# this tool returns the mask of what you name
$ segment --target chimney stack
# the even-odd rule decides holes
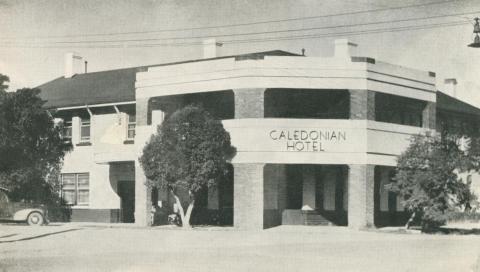
[[[217,40],[213,38],[212,39],[208,39],[203,41],[203,58],[205,59],[210,58],[214,58],[219,56],[220,54],[220,48],[221,48],[223,44],[215,41]]]
[[[352,56],[356,54],[356,49],[358,45],[354,43],[348,41],[348,39],[339,39],[335,40],[334,56],[338,58],[349,58]]]
[[[446,92],[450,94],[454,97],[456,98],[457,96],[456,90],[457,80],[454,78],[448,78],[444,80],[444,88]]]
[[[64,77],[66,78],[70,78],[74,76],[76,74],[81,74],[84,68],[84,64],[82,61],[82,57],[80,56],[76,53],[71,52],[65,54],[65,66]]]

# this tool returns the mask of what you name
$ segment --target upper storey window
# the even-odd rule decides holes
[[[62,134],[63,139],[67,142],[71,142],[72,140],[72,122],[71,118],[69,119],[64,120],[64,125],[63,129]]]
[[[80,140],[82,142],[90,142],[91,136],[91,122],[89,118],[82,118],[81,121]]]
[[[265,91],[264,105],[266,118],[291,118],[314,119],[348,119],[350,114],[349,93],[347,90],[301,89],[269,89]]]
[[[412,126],[422,127],[422,121],[423,111],[426,105],[426,102],[419,100],[409,98],[386,94],[380,93],[376,93],[375,98],[375,117],[376,121],[399,124],[405,125]]]
[[[134,114],[128,114],[127,131],[127,139],[129,140],[133,140],[135,136],[136,120],[136,115]]]

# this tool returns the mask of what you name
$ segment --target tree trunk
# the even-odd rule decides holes
[[[413,212],[411,216],[407,222],[405,226],[405,229],[409,229],[410,225],[413,221],[416,215],[416,212]]]
[[[187,209],[187,211],[185,215],[185,220],[186,224],[183,224],[183,227],[186,228],[191,228],[190,221],[191,216],[194,206],[194,204],[195,200],[192,200],[189,205]]]
[[[191,214],[193,210],[195,201],[194,199],[192,200],[191,201],[187,209],[187,212],[185,213],[184,209],[178,196],[171,190],[171,192],[175,200],[176,205],[177,205],[182,223],[182,227],[186,229],[187,229],[191,228],[190,221]]]

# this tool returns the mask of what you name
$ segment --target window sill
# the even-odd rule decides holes
[[[79,204],[75,205],[69,205],[71,209],[88,209],[90,208],[88,204]]]
[[[79,142],[81,143],[77,143],[76,146],[91,146],[92,145],[91,142]]]
[[[125,144],[134,144],[134,140],[126,140],[122,143]]]

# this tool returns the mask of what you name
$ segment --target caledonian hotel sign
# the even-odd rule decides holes
[[[340,130],[309,129],[272,129],[269,133],[270,139],[274,141],[282,142],[286,151],[309,152],[323,152],[328,145],[325,143],[341,143],[347,141],[347,132]]]

